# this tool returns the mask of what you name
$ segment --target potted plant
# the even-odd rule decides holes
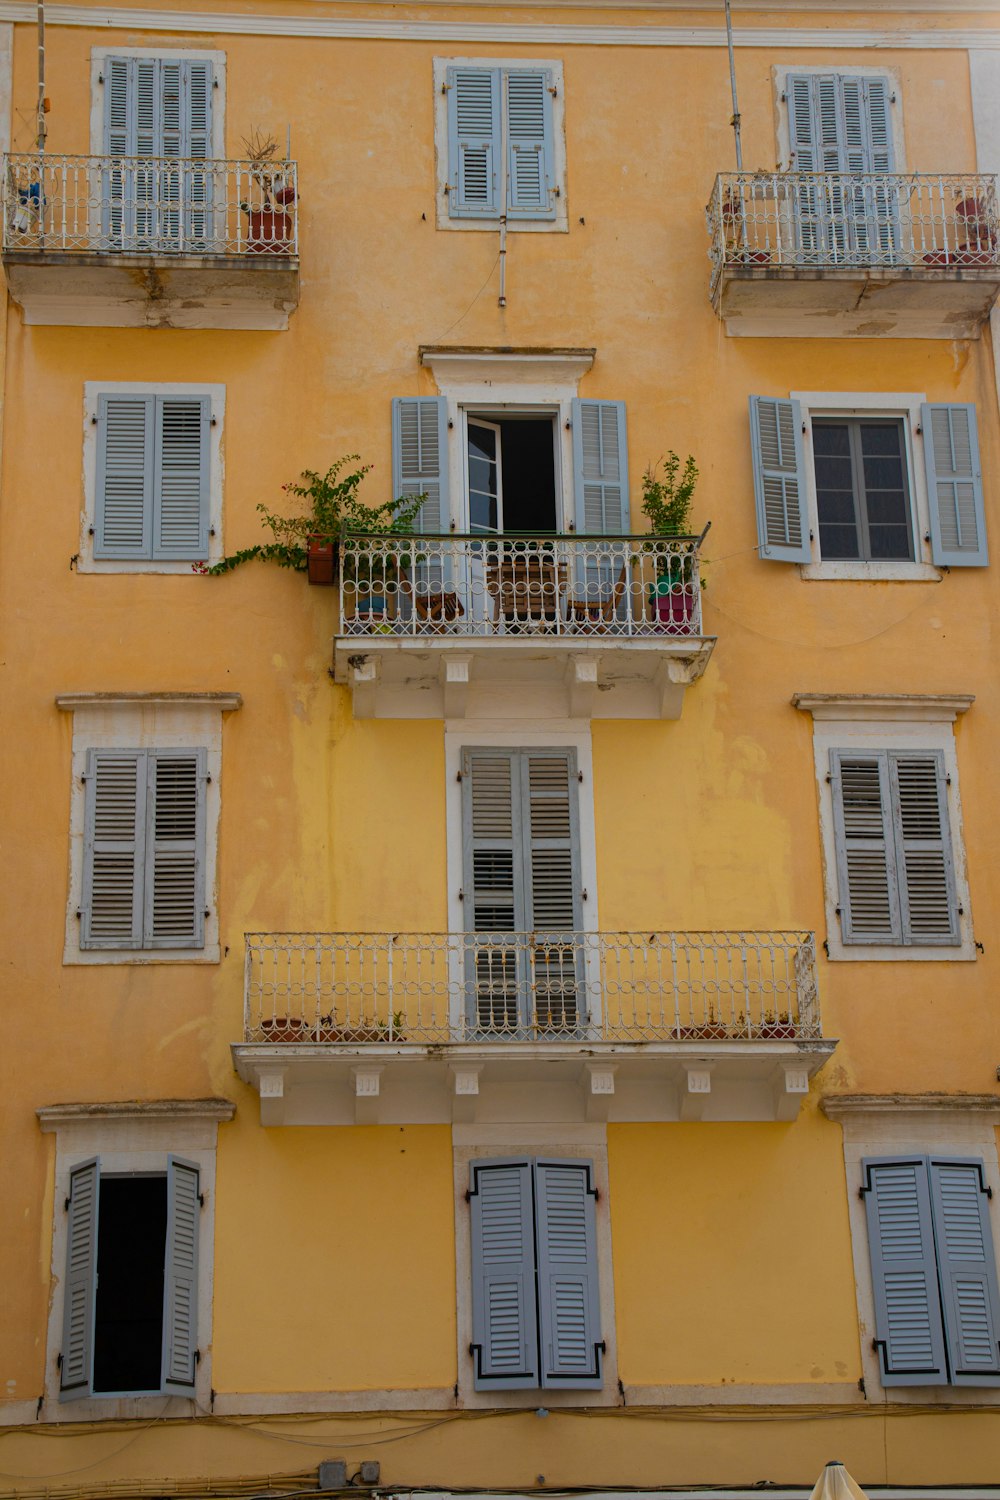
[[[702,1023],[690,1026],[685,1026],[678,1029],[678,1040],[726,1040],[728,1033],[725,1024],[716,1018],[713,1004],[709,1004],[706,1019]]]
[[[393,1014],[392,1023],[374,1021],[349,1027],[339,1026],[333,1014],[320,1017],[314,1036],[316,1041],[329,1044],[356,1045],[405,1040],[402,1010]]]
[[[242,138],[245,158],[249,162],[250,198],[239,205],[248,218],[247,249],[253,253],[288,253],[293,239],[293,224],[287,209],[295,202],[295,187],[288,181],[282,163],[274,161],[279,146],[274,136],[251,127],[250,136]]]
[[[261,1022],[261,1030],[267,1043],[299,1043],[305,1039],[307,1030],[306,1023],[300,1018],[284,1016],[264,1018]]]
[[[776,1015],[768,1010],[764,1015],[756,1036],[764,1040],[791,1040],[797,1037],[797,1025],[789,1014]]]
[[[665,457],[647,468],[642,479],[642,510],[649,520],[652,532],[658,536],[679,538],[690,534],[690,510],[699,472],[692,455],[688,454],[682,469],[679,456],[670,449]],[[693,558],[691,554],[682,555],[650,546],[656,555],[656,579],[649,587],[650,610],[658,629],[675,634],[687,633],[694,610]]]
[[[349,533],[391,537],[412,535],[414,520],[426,496],[407,496],[370,507],[361,500],[357,491],[372,465],[361,465],[357,453],[337,459],[325,473],[305,469],[297,480],[283,485],[284,492],[304,503],[298,515],[279,515],[262,503],[256,507],[274,540],[242,549],[212,565],[194,564],[194,571],[217,576],[254,559],[268,561],[306,574],[310,583],[333,585],[339,579],[341,542]],[[344,609],[353,617],[361,615],[388,617],[391,606],[388,590],[411,561],[410,548],[405,544],[388,548],[350,551],[344,581],[351,585]]]

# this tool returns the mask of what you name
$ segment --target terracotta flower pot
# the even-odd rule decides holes
[[[262,1020],[261,1027],[265,1041],[273,1043],[298,1043],[304,1040],[306,1035],[306,1026],[304,1021],[298,1018],[279,1016]]]
[[[286,254],[290,252],[292,237],[292,225],[290,217],[284,212],[271,209],[248,209],[247,251],[251,253],[263,253]]]
[[[307,539],[307,576],[309,584],[331,586],[335,583],[336,546],[327,538],[313,533]]]

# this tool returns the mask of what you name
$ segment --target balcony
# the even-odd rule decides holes
[[[743,173],[719,175],[706,211],[711,239],[711,298],[730,335],[798,337],[879,336],[961,339],[978,338],[1000,291],[1000,224],[995,177],[985,175],[800,173]]]
[[[414,536],[354,535],[341,544],[339,563],[340,633],[334,644],[334,679],[351,687],[356,717],[455,717],[512,712],[590,718],[678,718],[685,689],[703,673],[715,642],[703,634],[699,561],[700,537],[467,535]]]
[[[284,329],[299,298],[299,279],[296,163],[197,159],[30,154],[4,157],[2,258],[11,297],[21,306],[25,323],[69,326]]]
[[[815,1073],[837,1045],[822,1036],[812,933],[805,932],[729,933],[391,933],[247,934],[245,960],[244,1039],[232,1048],[239,1077],[259,1090],[263,1124],[419,1123],[458,1120],[758,1120],[793,1119]]]

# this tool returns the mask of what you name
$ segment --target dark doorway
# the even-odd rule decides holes
[[[558,530],[555,470],[555,422],[553,417],[516,417],[483,413],[469,413],[469,488],[471,529],[475,531],[532,532],[552,533]]]
[[[154,1391],[160,1388],[161,1378],[164,1271],[167,1216],[167,1177],[102,1177],[100,1184],[98,1255],[93,1387],[95,1391]]]

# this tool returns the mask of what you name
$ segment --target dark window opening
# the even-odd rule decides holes
[[[911,560],[913,556],[911,509],[906,467],[904,427],[901,420],[820,420],[813,421],[813,443],[821,553],[823,560]]]
[[[101,1177],[100,1190],[93,1390],[98,1391],[156,1391],[161,1383],[165,1253],[167,1217],[167,1179],[163,1177]]]
[[[515,417],[475,413],[468,416],[468,469],[470,525],[471,532],[556,532],[557,526],[555,459],[556,428],[553,417]]]

